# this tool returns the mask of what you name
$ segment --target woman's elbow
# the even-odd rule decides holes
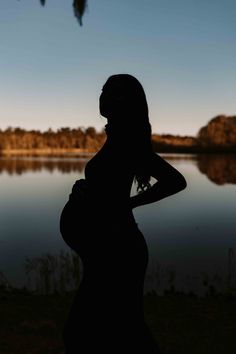
[[[176,181],[176,186],[177,192],[179,192],[183,190],[187,187],[187,182],[183,175],[180,174],[176,180],[175,183]]]
[[[176,172],[176,173],[172,175],[171,179],[169,179],[168,183],[169,187],[171,190],[173,194],[177,193],[183,190],[187,187],[187,183],[186,180],[182,174],[178,172]]]

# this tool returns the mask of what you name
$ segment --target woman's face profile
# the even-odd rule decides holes
[[[119,115],[123,113],[125,108],[125,97],[121,83],[118,82],[118,80],[109,80],[108,78],[108,80],[103,87],[102,90],[99,100],[99,104],[100,114],[104,117],[108,119]]]

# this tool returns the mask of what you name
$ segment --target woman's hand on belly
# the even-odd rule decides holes
[[[88,188],[87,181],[84,179],[79,179],[78,181],[77,179],[72,188],[72,191],[69,197],[69,200],[76,201],[78,201],[85,200],[88,193]]]

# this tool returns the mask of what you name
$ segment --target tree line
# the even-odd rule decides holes
[[[104,130],[98,131],[93,127],[82,128],[82,127],[75,128],[63,127],[54,131],[50,128],[46,131],[42,132],[38,130],[28,130],[18,127],[14,128],[9,126],[6,130],[0,130],[0,151],[23,150],[31,151],[36,150],[45,151],[49,153],[58,150],[78,150],[90,152],[94,152],[98,151],[106,140],[106,134]],[[174,136],[170,135],[162,135],[152,134],[152,143],[155,151],[170,151],[181,148],[187,149],[187,148],[195,146],[195,138]],[[121,145],[122,143],[122,136],[121,138]]]
[[[27,130],[17,127],[15,128],[9,127],[4,130],[0,130],[0,150],[32,150],[36,149],[45,150],[61,149],[65,150],[72,149],[79,149],[89,151],[97,151],[102,145],[105,140],[106,136],[104,131],[98,132],[94,127],[82,128],[81,127],[75,128],[63,127],[54,131],[50,128],[46,131],[42,132],[38,130]]]
[[[98,151],[106,140],[106,134],[104,130],[98,131],[92,126],[85,128],[81,127],[75,128],[63,127],[54,131],[50,128],[46,131],[42,132],[38,130],[28,130],[18,127],[14,128],[10,127],[4,130],[0,130],[0,151],[23,150],[27,150],[27,153],[33,150],[40,150],[40,154],[44,152],[51,153],[60,150],[69,151],[74,150],[88,152],[94,152]],[[157,152],[184,152],[188,153],[207,152],[236,152],[236,116],[231,116],[219,115],[210,120],[206,125],[200,129],[196,137],[165,134],[160,135],[153,133],[152,138],[153,149]],[[122,135],[119,143],[122,144]]]

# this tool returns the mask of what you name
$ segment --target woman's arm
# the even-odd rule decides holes
[[[141,193],[131,197],[130,199],[131,207],[133,208],[158,201],[164,198],[174,194],[186,188],[187,184],[185,179],[182,174],[162,158],[158,155],[155,152],[150,160],[150,175],[156,179],[157,181],[153,186]]]

